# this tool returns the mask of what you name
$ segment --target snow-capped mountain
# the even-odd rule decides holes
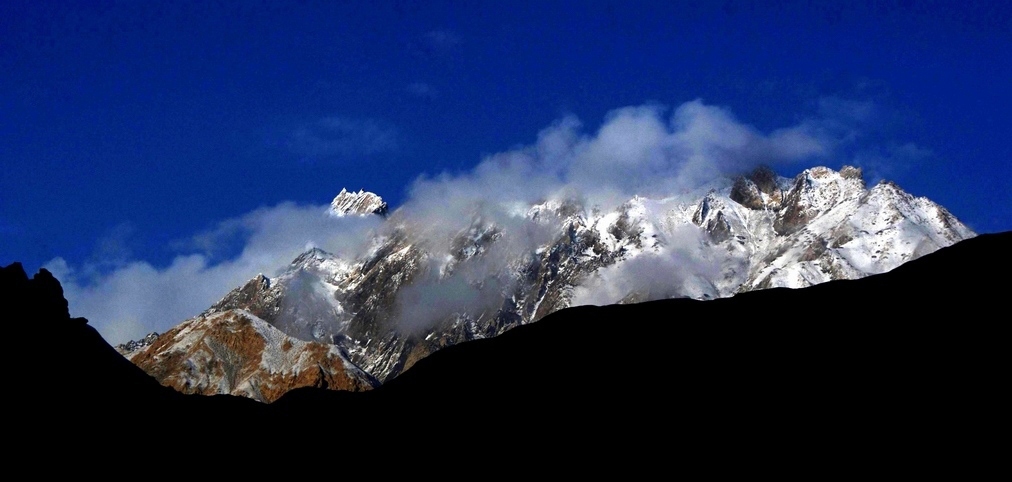
[[[343,189],[332,202],[329,212],[333,215],[339,217],[347,215],[363,215],[374,214],[385,215],[388,210],[388,205],[377,195],[360,189],[357,193]]]
[[[266,402],[272,402],[291,389],[308,386],[353,391],[365,390],[379,385],[374,379],[354,366],[337,345],[301,340],[286,334],[256,316],[242,310],[230,310],[187,320],[160,336],[147,348],[134,354],[131,360],[165,385],[186,393],[240,395]]]
[[[334,215],[387,215],[383,229],[377,232],[367,253],[355,259],[341,259],[315,247],[298,257],[281,275],[271,279],[260,275],[229,293],[207,311],[160,336],[151,346],[130,354],[132,360],[163,383],[189,392],[242,394],[269,401],[281,390],[311,384],[358,391],[390,379],[437,349],[471,339],[489,337],[571,305],[624,303],[671,297],[716,298],[768,287],[803,287],[836,279],[853,279],[887,271],[907,261],[975,235],[945,209],[924,198],[915,198],[887,181],[867,189],[858,168],[830,169],[818,166],[786,179],[763,167],[736,179],[723,179],[696,190],[661,198],[634,197],[612,209],[589,206],[577,199],[559,198],[501,208],[505,216],[488,216],[477,210],[444,246],[432,242],[401,210],[387,214],[386,204],[375,193],[342,191],[330,207]]]

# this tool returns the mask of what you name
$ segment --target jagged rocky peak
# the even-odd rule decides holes
[[[330,213],[335,216],[358,215],[362,216],[367,215],[376,214],[384,216],[388,213],[388,205],[379,195],[359,189],[358,193],[342,189],[338,196],[334,198],[331,204]]]
[[[779,176],[768,166],[759,166],[746,175],[736,178],[730,194],[730,198],[742,205],[754,210],[769,208],[778,210],[783,200],[785,183],[786,179]]]
[[[160,336],[158,332],[153,332],[138,340],[131,340],[123,344],[120,344],[114,347],[118,352],[129,359],[132,355],[149,346]]]
[[[789,235],[803,228],[814,218],[848,200],[856,199],[867,193],[860,168],[845,165],[839,172],[822,166],[804,170],[792,179],[778,176],[766,167],[758,168],[748,175],[737,178],[729,194],[730,199],[752,210],[768,210],[778,213],[774,227],[778,235]]]
[[[853,194],[862,191],[865,187],[861,168],[845,165],[838,172],[826,167],[816,167],[805,170],[792,179],[779,176],[767,166],[760,166],[749,173],[736,178],[729,196],[734,201],[752,210],[793,208],[805,191],[822,190],[832,196]],[[837,199],[831,199],[830,204],[836,203]],[[826,189],[827,185],[833,185]]]
[[[723,206],[717,194],[714,190],[711,190],[699,203],[697,208],[694,213],[691,221],[698,226],[702,226],[705,222],[711,218],[711,214],[718,212]]]
[[[913,197],[889,182],[866,188],[859,168],[845,166],[838,171],[816,166],[788,179],[761,167],[733,181],[724,178],[696,191],[655,198],[636,196],[616,207],[607,209],[561,198],[506,206],[512,222],[497,226],[495,217],[463,219],[447,250],[429,246],[408,222],[374,238],[367,253],[346,260],[316,248],[308,249],[273,279],[259,276],[237,288],[201,316],[187,322],[194,333],[142,351],[150,357],[132,359],[162,383],[203,393],[233,393],[269,401],[282,389],[309,385],[361,389],[393,378],[427,354],[458,342],[494,336],[573,304],[627,302],[686,296],[698,299],[725,297],[742,292],[775,287],[799,288],[837,279],[853,279],[883,272],[974,234],[943,208],[926,199]],[[372,193],[342,191],[330,209],[336,215],[384,212],[385,204]],[[404,333],[400,327],[405,321],[420,332]],[[308,342],[304,351],[284,348]],[[338,383],[342,372],[354,383]],[[242,345],[234,337],[245,332]]]
[[[318,247],[311,247],[311,248],[299,255],[289,266],[296,267],[308,268],[319,264],[324,261],[336,259],[336,256]]]
[[[256,276],[243,285],[232,290],[216,303],[201,315],[206,315],[238,308],[247,308],[249,304],[255,300],[261,299],[265,293],[267,293],[271,287],[271,280],[261,273]]]
[[[846,179],[855,179],[863,181],[863,172],[861,168],[847,165],[844,165],[839,172],[840,176]]]
[[[337,346],[302,340],[289,336],[248,311],[231,309],[189,319],[152,341],[147,348],[133,353],[130,360],[165,385],[184,393],[209,395],[226,394],[243,396],[265,402],[272,402],[288,391],[304,386],[351,391],[369,390],[378,384],[376,380],[352,364]]]

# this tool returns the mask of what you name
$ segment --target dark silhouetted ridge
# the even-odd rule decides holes
[[[1012,233],[980,235],[908,263],[888,273],[850,281],[834,281],[803,289],[769,289],[712,301],[666,300],[630,305],[568,308],[494,338],[462,343],[437,352],[379,388],[367,393],[344,393],[313,389],[296,389],[269,406],[229,396],[183,396],[161,386],[116,353],[84,320],[70,318],[58,283],[44,269],[30,281],[17,263],[2,270],[6,326],[17,326],[12,342],[22,347],[18,377],[7,392],[48,434],[146,420],[137,431],[165,430],[163,423],[185,433],[188,426],[214,425],[220,431],[327,431],[346,445],[369,445],[381,440],[427,451],[440,439],[472,451],[484,446],[491,453],[558,444],[631,453],[698,455],[719,460],[728,455],[773,455],[768,461],[864,464],[881,461],[953,468],[963,462],[992,463],[999,447],[992,437],[1003,433],[1006,407],[1008,296]]]

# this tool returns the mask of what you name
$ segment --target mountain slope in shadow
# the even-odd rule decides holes
[[[29,280],[18,263],[3,269],[0,279],[14,356],[8,364],[16,374],[8,394],[34,425],[17,435],[31,443],[88,438],[94,431],[123,430],[144,433],[148,444],[188,437],[199,426],[226,433],[283,431],[294,433],[334,430],[344,443],[408,440],[423,447],[430,437],[449,437],[472,451],[493,440],[522,440],[541,447],[559,443],[588,447],[603,443],[641,454],[660,451],[723,453],[730,446],[750,447],[749,451],[781,450],[813,457],[845,453],[861,459],[894,457],[912,450],[929,459],[939,454],[986,461],[999,449],[986,441],[1003,431],[1006,406],[1008,297],[1012,232],[978,236],[908,263],[888,273],[850,281],[835,281],[799,290],[771,289],[710,301],[676,299],[631,305],[569,308],[491,339],[472,341],[440,350],[373,392],[346,393],[314,389],[296,389],[269,406],[231,396],[185,396],[163,387],[119,355],[81,318],[70,318],[60,285],[45,269]]]

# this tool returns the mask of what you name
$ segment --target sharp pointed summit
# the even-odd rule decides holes
[[[344,259],[317,248],[310,248],[273,279],[260,276],[232,291],[210,309],[128,356],[163,383],[197,393],[231,393],[267,400],[278,397],[282,388],[324,383],[333,388],[366,389],[388,381],[438,349],[470,340],[493,337],[571,306],[638,302],[666,298],[714,299],[766,288],[801,288],[839,279],[855,279],[892,270],[906,262],[975,235],[945,209],[925,198],[912,197],[890,182],[866,188],[859,169],[845,166],[840,171],[816,166],[787,179],[764,167],[736,179],[721,178],[694,191],[665,197],[634,196],[612,208],[589,205],[570,199],[548,199],[521,207],[507,206],[497,218],[479,210],[444,245],[434,245],[418,225],[389,217],[360,258]],[[336,216],[383,214],[388,208],[375,193],[341,191],[328,210]],[[243,333],[243,346],[254,347],[260,364],[240,363],[223,348],[236,344],[235,333]],[[307,366],[302,362],[324,366],[326,375],[294,379]],[[307,346],[298,364],[284,347]],[[247,382],[222,378],[231,373],[243,373]],[[267,373],[289,373],[285,380],[259,373],[255,367]],[[207,349],[194,351],[198,339]]]
[[[374,214],[385,216],[388,211],[388,204],[382,200],[380,196],[360,189],[358,192],[347,191],[346,189],[342,189],[340,193],[334,199],[331,204],[330,213],[335,216],[359,215],[361,216]]]

